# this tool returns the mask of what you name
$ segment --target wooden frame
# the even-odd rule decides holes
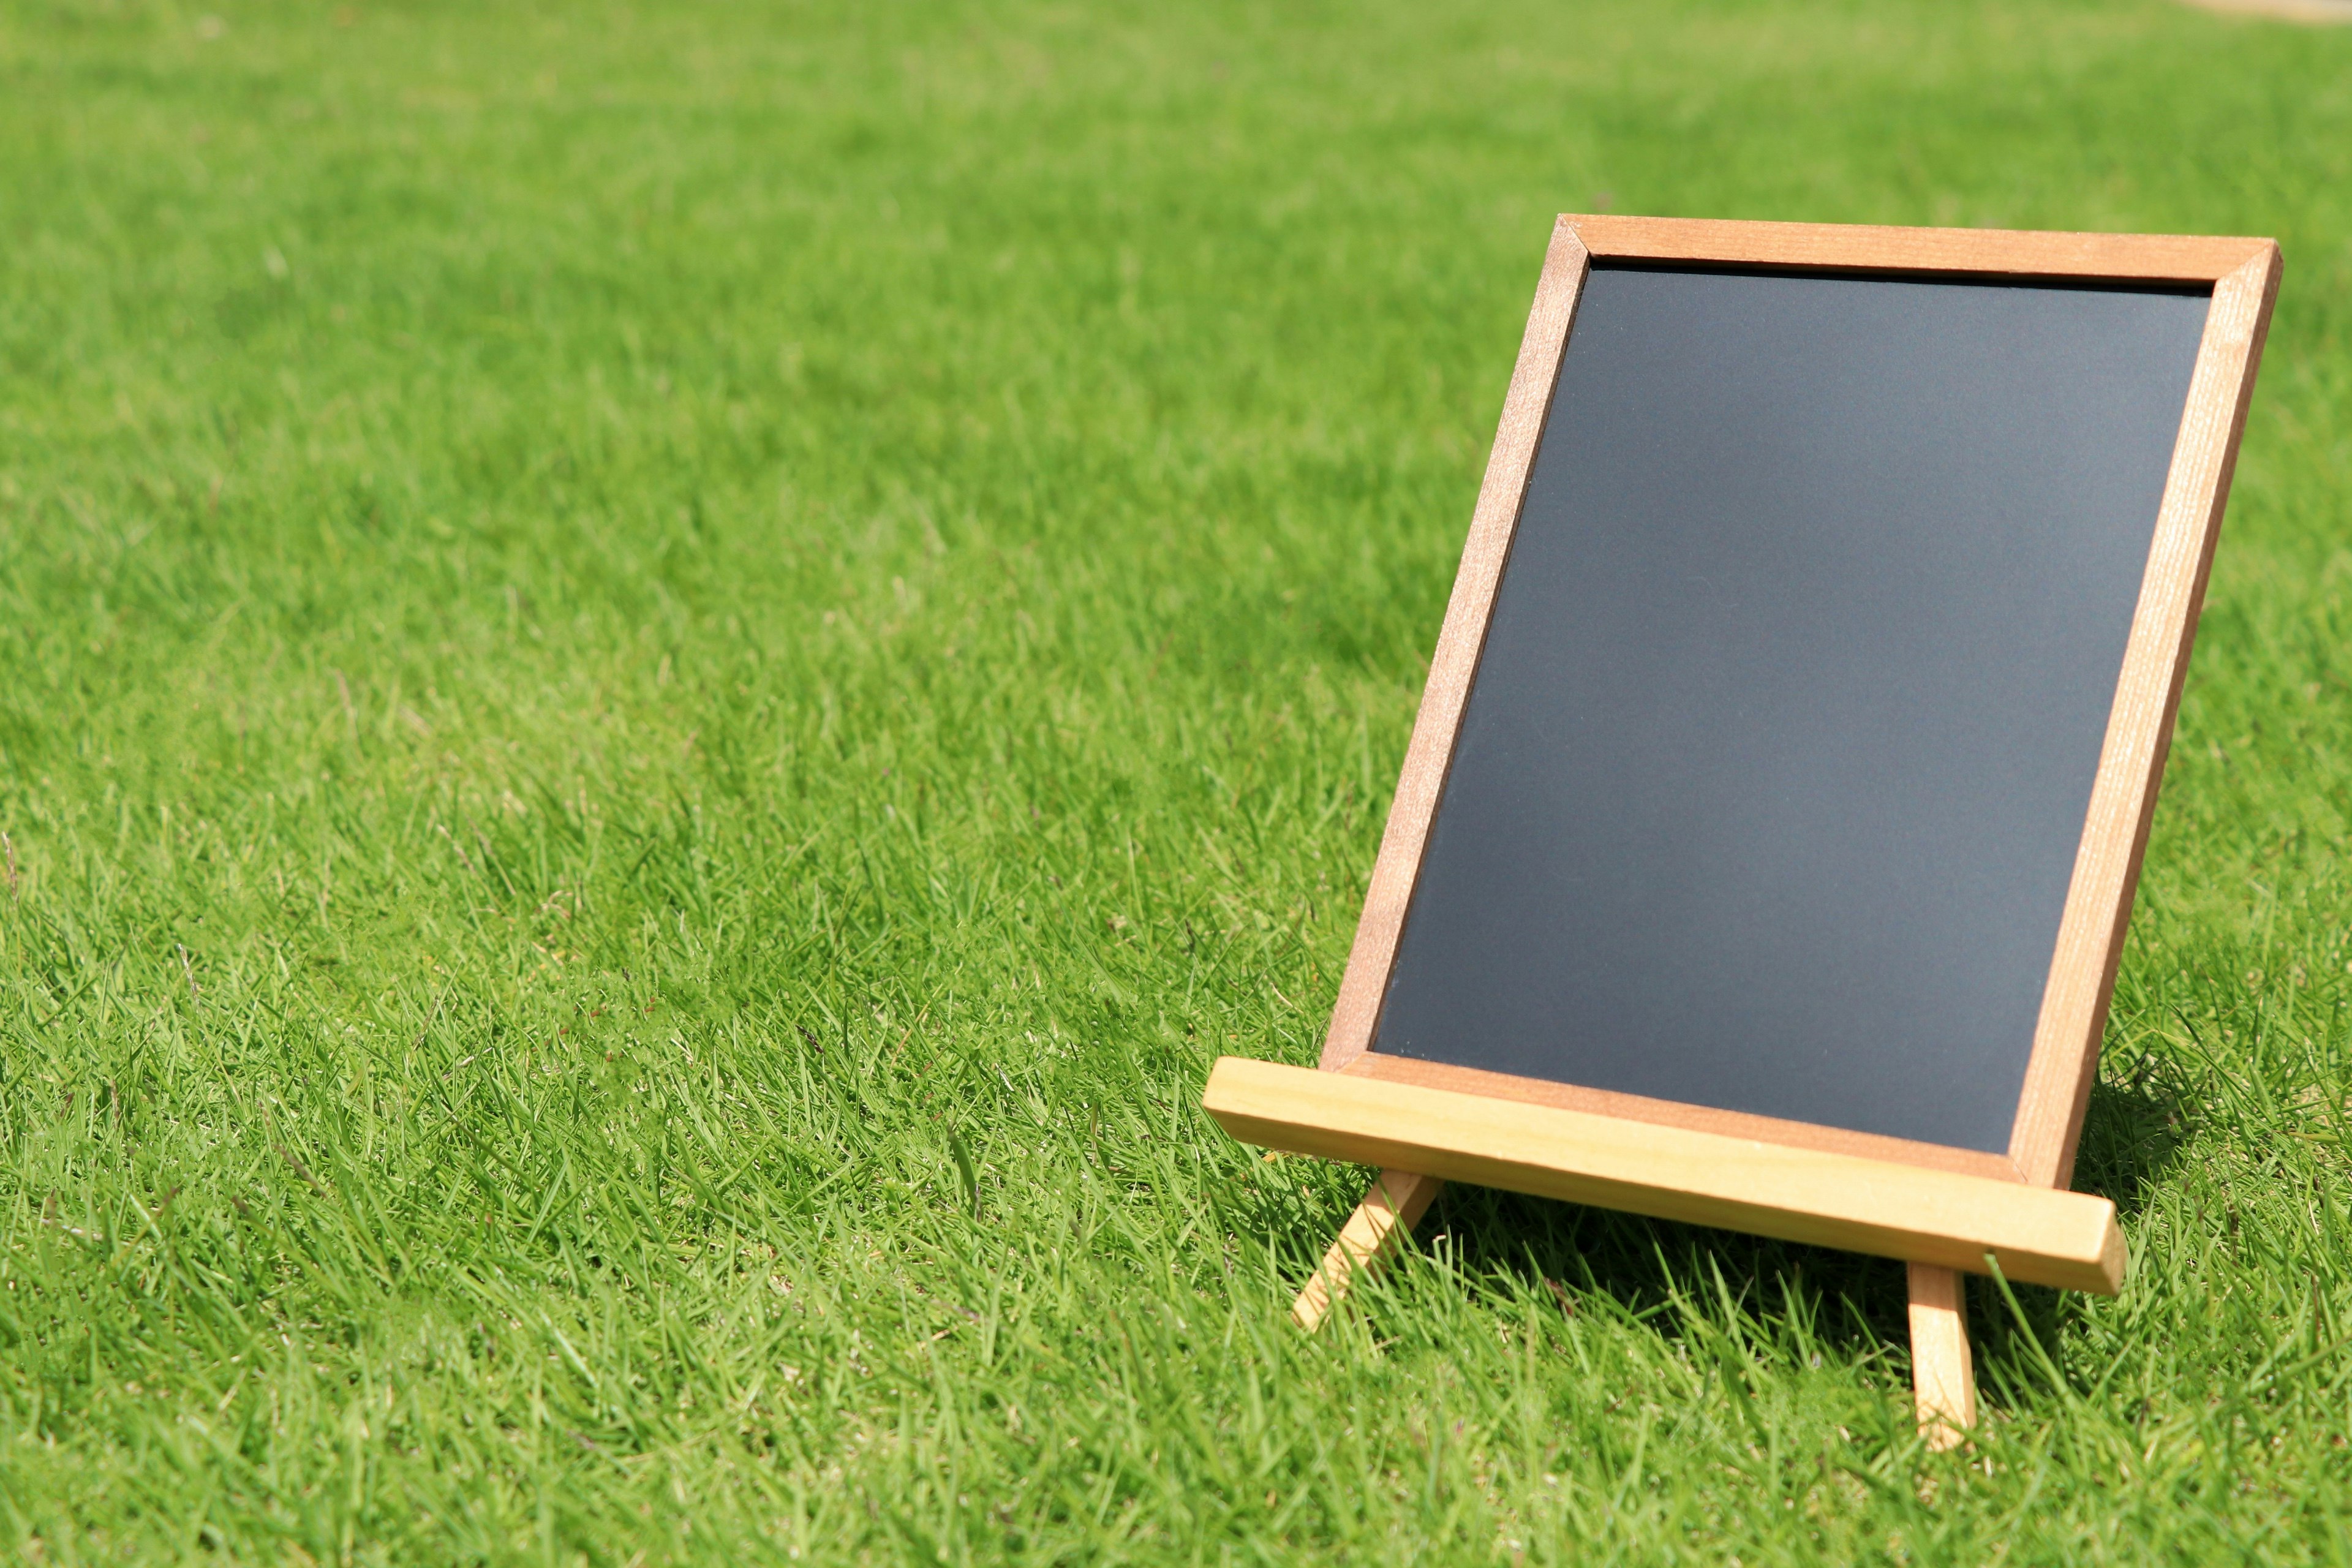
[[[1556,224],[1320,1061],[1324,1073],[1388,1095],[1368,1102],[1306,1072],[1271,1089],[1255,1064],[1222,1061],[1212,1077],[1206,1108],[1237,1135],[1285,1148],[1396,1167],[1375,1191],[1429,1200],[1429,1175],[1455,1176],[1882,1253],[1911,1262],[1916,1341],[1958,1341],[1917,1369],[1923,1420],[1939,1443],[1968,1421],[1966,1344],[1953,1267],[1982,1271],[2003,1247],[1985,1226],[1958,1222],[1947,1241],[1986,1246],[1965,1255],[1903,1226],[1926,1192],[2032,1228],[2036,1204],[1993,1202],[2002,1185],[2047,1202],[2110,1205],[2066,1192],[2162,767],[2282,263],[2272,240],[1701,221],[1566,215]],[[1949,1148],[1375,1054],[1369,1049],[1584,282],[1594,260],[1623,259],[1833,274],[2207,285],[2212,295],[2110,715],[2006,1155]],[[1697,1193],[1662,1168],[1657,1187],[1624,1186],[1626,1169],[1597,1169],[1590,1139],[1629,1126],[1685,1158],[1734,1159],[1783,1206],[1769,1209]],[[1365,1222],[1357,1249],[1337,1244],[1311,1291],[1323,1293],[1307,1323],[1412,1222],[1381,1197],[1384,1223]],[[1487,1135],[1505,1119],[1521,1135],[1555,1140],[1545,1159],[1512,1167],[1490,1158]],[[2049,1281],[2113,1292],[2121,1279],[2120,1237],[2090,1270]],[[1398,1135],[1416,1120],[1452,1127],[1454,1147]],[[1394,1105],[1401,1122],[1381,1122],[1373,1103]]]

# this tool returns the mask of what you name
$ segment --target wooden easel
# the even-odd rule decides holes
[[[1210,1073],[1202,1107],[1241,1142],[1377,1167],[1381,1173],[1292,1306],[1294,1321],[1312,1331],[1360,1277],[1391,1257],[1447,1179],[1900,1259],[1906,1263],[1916,1411],[1930,1447],[1957,1446],[1975,1418],[1973,1372],[1959,1271],[1997,1267],[2006,1279],[2114,1294],[2125,1275],[2125,1242],[2111,1202],[2070,1190],[2073,1163],[2166,752],[2280,271],[2278,247],[2265,239],[1886,228],[1563,216],[1555,227],[1318,1068],[1223,1058]],[[1864,1123],[1752,1113],[1714,1098],[1566,1081],[1518,1063],[1374,1047],[1467,710],[1586,284],[1603,263],[1613,270],[2066,285],[2208,300],[2048,969],[2006,1143],[1858,1131]]]
[[[1913,1262],[1907,1266],[1914,1393],[1918,1423],[1931,1450],[1946,1450],[1960,1443],[1976,1420],[1973,1363],[1965,1314],[1965,1288],[1958,1271]],[[1291,1317],[1302,1329],[1313,1333],[1346,1295],[1356,1279],[1379,1268],[1399,1247],[1444,1184],[1440,1179],[1396,1170],[1382,1171],[1293,1304]]]

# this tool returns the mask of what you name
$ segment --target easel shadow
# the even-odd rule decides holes
[[[1909,1328],[1905,1268],[1891,1260],[1462,1185],[1448,1185],[1418,1229],[1420,1249],[1444,1249],[1450,1269],[1475,1292],[1555,1299],[1562,1310],[1595,1292],[1670,1343],[1688,1340],[1696,1319],[1720,1325],[1735,1310],[1755,1352],[1797,1374],[1815,1352],[1880,1369],[1889,1391],[1908,1389]],[[2111,1198],[2126,1224],[2145,1210],[2192,1131],[2189,1110],[2176,1084],[2144,1071],[2126,1082],[2096,1084],[2087,1110],[2074,1186]],[[2072,1379],[2063,1355],[2066,1329],[2087,1300],[2073,1292],[1975,1279],[1969,1283],[1969,1325],[1979,1368],[1979,1398],[1997,1408],[2051,1383],[2051,1368]]]
[[[2075,1189],[2108,1197],[2126,1223],[2142,1213],[2179,1158],[2181,1150],[2194,1131],[2198,1105],[2168,1061],[2151,1056],[2144,1059],[2124,1081],[2095,1083],[2086,1112],[2072,1184]]]
[[[1419,1228],[1420,1247],[1445,1250],[1452,1269],[1475,1289],[1553,1298],[1563,1310],[1593,1294],[1604,1297],[1629,1321],[1644,1323],[1669,1343],[1688,1339],[1695,1318],[1718,1323],[1736,1309],[1759,1352],[1799,1367],[1813,1352],[1857,1361],[1904,1355],[1908,1334],[1904,1267],[1885,1259],[1469,1186],[1448,1185]]]

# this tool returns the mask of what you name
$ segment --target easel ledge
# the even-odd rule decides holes
[[[1212,1070],[1202,1105],[1234,1138],[1255,1145],[1746,1232],[1980,1274],[1998,1268],[2007,1279],[2112,1295],[2119,1290],[2127,1258],[2112,1202],[2096,1196],[1957,1173],[1403,1085],[1244,1058],[1222,1058]]]

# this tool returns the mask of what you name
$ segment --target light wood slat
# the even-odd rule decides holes
[[[1231,1134],[1245,1142],[1695,1223],[1973,1271],[1985,1271],[1988,1253],[2012,1279],[2112,1294],[2119,1287],[2126,1255],[2113,1205],[2102,1198],[1906,1165],[1228,1057],[1212,1070],[1203,1106]]]
[[[1975,1392],[1972,1352],[1966,1324],[1964,1280],[1955,1270],[1914,1262],[1908,1266],[1909,1320],[1916,1407],[1919,1426],[1931,1449],[1946,1450],[1964,1441],[1965,1431],[1975,1425]]]
[[[2257,238],[1795,224],[1570,214],[1568,221],[1596,260],[1652,260],[1682,264],[1835,268],[1839,270],[1921,272],[2213,284],[2276,248],[2270,241]]]
[[[1406,1238],[1444,1184],[1438,1178],[1400,1171],[1382,1171],[1326,1254],[1318,1270],[1293,1303],[1291,1317],[1303,1329],[1312,1333],[1358,1279],[1380,1268]]]
[[[1322,1067],[1334,1070],[1368,1050],[1430,826],[1436,808],[1526,487],[1550,405],[1558,368],[1587,269],[1586,251],[1564,218],[1556,224],[1393,800],[1321,1057]]]
[[[2229,15],[2252,16],[2319,26],[2352,24],[2352,0],[2189,0],[2189,4],[2205,10]]]
[[[2280,275],[2278,247],[2263,241],[2263,249],[2217,286],[2194,372],[2071,881],[2009,1152],[2027,1181],[2046,1186],[2066,1186],[2097,1061],[2100,1038],[2248,405]]]

